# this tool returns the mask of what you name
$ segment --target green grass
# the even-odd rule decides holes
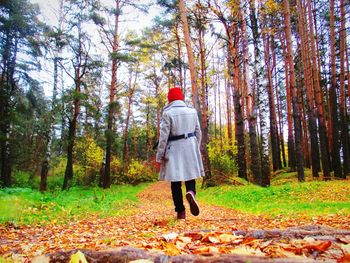
[[[288,180],[279,175],[283,183],[274,182],[275,185],[265,188],[253,185],[237,186],[221,186],[209,188],[198,191],[198,199],[206,203],[222,206],[253,214],[263,214],[271,216],[281,215],[280,214],[292,216],[304,215],[305,216],[313,216],[327,214],[350,214],[350,186],[349,181],[316,181],[301,183],[293,182],[289,182],[289,175],[285,174]]]
[[[9,188],[0,190],[0,223],[12,223],[17,225],[24,224],[44,224],[52,222],[59,224],[63,224],[76,219],[81,219],[93,215],[100,217],[106,217],[124,214],[130,212],[130,208],[133,208],[138,201],[136,195],[148,185],[142,184],[137,186],[125,185],[117,186],[113,186],[109,189],[74,187],[67,191],[58,191],[42,193],[35,190],[24,188]]]

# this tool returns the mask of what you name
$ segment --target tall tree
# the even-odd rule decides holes
[[[40,30],[37,16],[39,11],[37,6],[31,4],[26,0],[6,0],[0,2],[0,56],[1,62],[0,75],[0,149],[0,165],[1,169],[0,178],[0,184],[3,186],[11,186],[11,174],[13,162],[11,154],[11,132],[14,121],[14,114],[17,102],[16,95],[20,90],[22,85],[31,85],[32,80],[28,72],[38,66],[36,58],[40,55],[40,51],[37,37]],[[19,63],[19,59],[23,54],[26,58]]]
[[[302,153],[301,148],[302,138],[301,115],[297,99],[298,97],[297,92],[297,88],[296,84],[294,67],[292,46],[291,31],[291,24],[290,11],[289,0],[284,0],[284,22],[286,38],[287,58],[289,71],[290,81],[290,87],[292,98],[293,117],[294,123],[294,133],[295,145],[296,163],[298,178],[301,182],[305,180],[304,176],[303,161]]]
[[[330,110],[331,128],[330,126],[332,136],[331,137],[331,146],[332,166],[334,171],[334,175],[337,177],[343,178],[343,176],[340,158],[339,132],[338,108],[337,95],[337,84],[336,61],[336,45],[335,40],[336,36],[335,33],[335,13],[334,0],[330,0],[330,58],[330,62],[331,80],[329,92],[330,100],[329,99],[330,105]]]
[[[306,15],[304,6],[303,1],[299,0],[297,1],[298,19],[298,24],[300,39],[300,46],[302,61],[303,76],[304,84],[306,92],[307,110],[308,114],[308,120],[309,136],[311,144],[311,151],[312,173],[314,177],[318,177],[318,173],[320,169],[318,138],[317,134],[316,111],[314,94],[315,94],[314,88],[314,84],[311,66],[310,55],[310,47],[308,39],[309,39],[307,32],[308,24],[306,19]]]
[[[350,173],[350,146],[349,137],[348,116],[346,104],[345,73],[345,62],[346,54],[346,47],[347,49],[346,40],[346,30],[345,23],[346,25],[345,9],[345,5],[344,0],[340,0],[340,43],[340,88],[340,111],[341,133],[341,137],[343,157],[343,177]],[[349,85],[349,78],[348,80],[348,87]]]
[[[328,142],[327,137],[327,132],[325,111],[324,104],[323,95],[320,84],[320,77],[318,64],[317,58],[316,41],[314,31],[314,19],[311,6],[311,0],[307,0],[307,5],[308,19],[310,24],[309,29],[310,27],[310,37],[309,37],[311,52],[311,56],[312,64],[311,62],[313,80],[314,80],[315,93],[315,97],[317,110],[318,128],[320,145],[321,159],[322,165],[323,177],[326,178],[330,177],[329,164],[329,153],[327,143]]]
[[[41,165],[41,170],[40,191],[47,191],[47,179],[49,168],[49,164],[51,156],[51,150],[52,140],[54,135],[54,131],[55,113],[57,109],[57,98],[59,65],[60,57],[63,48],[66,43],[63,39],[64,37],[62,28],[63,22],[63,0],[61,0],[60,3],[58,13],[58,25],[56,28],[50,29],[47,33],[48,40],[49,44],[49,49],[48,51],[52,54],[54,67],[53,76],[53,87],[51,103],[51,112],[46,131],[45,130],[46,146],[46,152],[45,157]]]
[[[189,27],[187,19],[187,14],[184,2],[184,0],[179,0],[178,4],[181,18],[182,22],[183,30],[187,52],[188,60],[190,71],[191,84],[192,94],[192,101],[194,106],[197,111],[202,132],[201,150],[202,154],[204,167],[205,171],[205,180],[209,180],[211,177],[210,165],[209,156],[207,148],[208,136],[203,129],[204,125],[203,115],[201,107],[197,84],[197,71],[192,49],[190,36]]]
[[[269,27],[268,23],[267,18],[268,13],[263,14],[263,25],[264,29],[262,33],[262,37],[264,50],[264,56],[266,71],[267,87],[267,91],[270,111],[270,132],[271,148],[272,156],[273,170],[275,171],[282,168],[281,161],[278,132],[277,123],[275,96],[273,85],[273,76],[272,78],[274,64],[273,66],[271,55],[271,47],[273,40],[274,42],[272,35],[269,34]],[[268,12],[271,10],[266,10]]]
[[[262,73],[261,58],[261,54],[259,42],[260,40],[260,34],[255,1],[250,1],[249,4],[251,25],[254,50],[253,75],[253,79],[254,83],[253,87],[252,100],[251,110],[248,108],[251,113],[252,114],[248,114],[249,132],[251,152],[252,166],[258,166],[254,168],[256,171],[253,175],[253,179],[256,184],[263,185],[267,182],[270,175],[270,167],[266,143],[267,143],[264,134],[266,129],[266,125],[264,121],[263,122],[262,110],[259,110],[260,100],[258,99],[262,96],[260,94],[263,90],[261,78]],[[257,128],[257,121],[258,117],[260,120],[260,130],[262,131],[259,137],[256,133]],[[256,142],[258,149],[254,149]],[[260,158],[257,161],[256,158]],[[249,97],[249,91],[248,94]]]
[[[63,190],[68,190],[70,181],[73,177],[73,149],[75,141],[78,122],[78,118],[80,114],[81,100],[81,89],[84,82],[84,78],[88,71],[89,67],[95,66],[90,57],[89,50],[90,52],[90,40],[84,28],[84,23],[90,20],[88,14],[91,10],[92,5],[89,1],[81,0],[75,0],[70,2],[65,7],[66,12],[72,11],[73,13],[67,16],[68,21],[67,22],[67,29],[71,34],[71,41],[69,45],[69,49],[71,53],[70,63],[63,66],[66,73],[74,82],[74,90],[72,93],[73,101],[70,114],[67,116],[68,120],[67,152],[67,161],[62,189]]]

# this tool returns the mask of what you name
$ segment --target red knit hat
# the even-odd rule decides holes
[[[168,93],[168,101],[169,103],[175,100],[184,100],[184,97],[182,91],[180,87],[173,87],[175,88],[171,88]]]

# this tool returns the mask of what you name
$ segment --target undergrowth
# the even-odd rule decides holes
[[[87,218],[91,216],[106,217],[130,213],[137,202],[137,194],[147,186],[147,184],[141,184],[136,186],[126,185],[119,185],[113,186],[109,189],[74,187],[67,191],[57,191],[41,193],[41,192],[27,188],[6,188],[0,190],[0,223],[15,224],[41,224],[52,223],[62,224],[67,223],[72,220]]]
[[[272,216],[280,215],[297,216],[304,216],[309,217],[326,214],[350,214],[350,185],[349,180],[340,180],[322,181],[319,179],[312,179],[309,170],[305,170],[306,182],[302,183],[298,183],[296,177],[296,173],[290,173],[285,171],[279,172],[271,181],[271,186],[264,188],[248,183],[239,186],[231,185],[224,185],[206,188],[198,191],[198,197],[200,201],[210,204],[222,206],[253,214],[262,214]]]

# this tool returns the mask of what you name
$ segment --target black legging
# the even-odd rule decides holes
[[[181,212],[185,210],[185,208],[183,202],[183,198],[181,186],[182,186],[182,182],[180,181],[176,182],[171,182],[171,186],[172,196],[175,207],[175,211],[177,212]],[[194,195],[196,193],[196,189],[195,180],[193,179],[194,180],[186,181],[185,180],[186,192],[191,191],[193,191]]]

